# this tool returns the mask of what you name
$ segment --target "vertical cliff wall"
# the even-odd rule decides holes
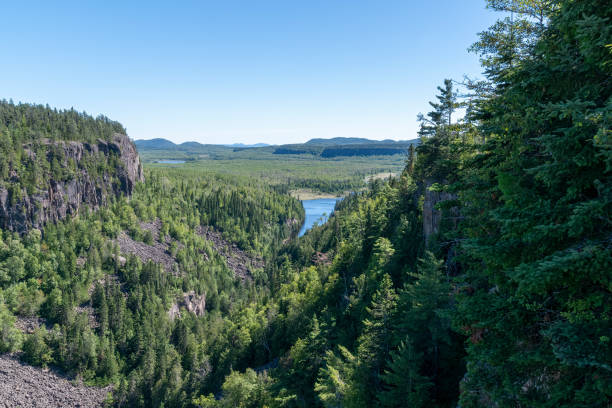
[[[442,220],[442,212],[435,208],[437,204],[443,201],[454,200],[458,197],[456,195],[441,191],[434,191],[430,188],[434,183],[429,179],[425,184],[425,189],[423,207],[423,231],[425,240],[427,246],[429,243],[430,237],[438,233],[440,228],[440,224]]]
[[[48,222],[54,222],[67,216],[76,214],[83,205],[96,209],[106,204],[111,196],[130,195],[136,183],[144,180],[143,171],[135,146],[126,135],[117,133],[108,141],[99,139],[94,143],[71,141],[51,141],[44,139],[36,142],[36,147],[24,145],[26,167],[12,168],[7,177],[0,185],[0,228],[22,233],[32,228],[39,228]],[[50,169],[61,170],[62,177],[55,177],[53,171],[40,175],[36,183],[24,180],[28,163],[39,163],[48,162]]]

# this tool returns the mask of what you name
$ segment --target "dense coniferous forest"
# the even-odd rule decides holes
[[[15,352],[30,365],[55,367],[92,385],[114,385],[107,401],[110,406],[221,407],[609,407],[612,399],[612,160],[610,124],[612,119],[612,5],[606,1],[487,1],[489,8],[511,14],[483,32],[471,50],[481,56],[486,80],[441,81],[429,113],[420,116],[420,144],[409,149],[403,171],[395,178],[371,181],[366,190],[354,192],[338,203],[329,221],[296,238],[305,214],[299,202],[287,194],[288,187],[260,182],[249,177],[221,175],[190,168],[150,167],[130,197],[114,197],[109,205],[21,235],[3,230],[0,235],[0,352]],[[38,137],[78,140],[96,139],[123,128],[112,121],[30,106],[4,103],[0,133],[5,152],[15,152]],[[203,313],[188,312],[186,297],[206,300]],[[19,328],[21,321],[40,316],[38,327],[30,333]],[[62,136],[67,118],[77,124],[76,136]],[[147,261],[142,251],[155,253],[156,248],[165,254],[159,262]]]
[[[2,100],[0,104],[0,167],[1,183],[8,178],[9,166],[17,170],[22,166],[27,168],[34,167],[33,174],[51,165],[51,171],[60,172],[59,166],[52,166],[62,158],[47,160],[46,154],[38,154],[39,159],[31,163],[27,160],[33,155],[26,154],[26,150],[30,153],[46,152],[48,141],[76,141],[94,143],[98,139],[109,141],[114,133],[126,134],[122,125],[103,116],[94,118],[84,113],[80,113],[73,110],[59,111],[48,106],[24,104],[16,104]],[[58,151],[51,154],[60,154]]]
[[[246,177],[253,177],[279,188],[289,191],[308,190],[326,194],[344,195],[348,192],[360,190],[365,187],[367,178],[380,174],[398,174],[403,168],[405,157],[410,145],[418,141],[402,142],[380,142],[348,138],[344,144],[344,138],[316,140],[309,142],[303,144],[241,148],[221,145],[205,145],[189,141],[176,146],[169,141],[148,140],[137,140],[135,143],[142,161],[153,166],[167,166],[167,160],[179,161],[174,166],[197,171],[204,171]]]
[[[15,104],[2,99],[0,103],[0,186],[9,188],[13,200],[19,200],[24,193],[33,193],[42,188],[46,188],[47,181],[51,178],[57,181],[65,181],[74,179],[79,169],[85,169],[93,179],[103,174],[115,172],[116,160],[97,160],[93,157],[76,162],[73,157],[68,157],[63,147],[72,142],[95,144],[99,141],[110,142],[115,134],[125,134],[126,132],[122,125],[103,116],[94,118],[89,115],[71,110],[59,111],[48,106],[24,104]]]
[[[34,365],[52,364],[93,384],[116,383],[115,402],[121,405],[159,405],[163,402],[181,405],[185,401],[188,372],[193,369],[193,386],[199,386],[198,376],[205,376],[207,370],[222,373],[249,349],[247,326],[230,323],[230,316],[240,321],[244,307],[257,298],[258,288],[267,285],[267,279],[261,267],[253,269],[247,276],[237,277],[220,250],[199,232],[200,225],[219,230],[223,244],[236,243],[241,250],[266,260],[284,240],[294,233],[304,212],[297,200],[269,189],[226,177],[211,175],[190,176],[157,170],[147,174],[147,181],[138,187],[129,201],[122,197],[98,212],[84,212],[74,219],[48,226],[42,231],[35,229],[23,237],[5,230],[2,236],[0,258],[2,313],[2,351],[23,350],[22,359]],[[166,244],[174,262],[170,270],[153,262],[144,262],[135,255],[121,256],[119,239],[123,234],[128,242],[137,242],[153,251],[154,245]],[[205,297],[206,312],[202,318],[181,314],[184,318],[173,321],[169,313],[172,304],[191,292]],[[16,317],[24,319],[38,315],[46,320],[34,333],[25,336],[13,327]],[[159,224],[158,230],[142,228],[155,221]]]
[[[0,105],[0,125],[4,135],[4,140],[11,139],[16,148],[24,143],[39,141],[43,138],[54,140],[95,142],[98,138],[109,141],[113,133],[126,133],[125,128],[119,123],[102,116],[95,118],[85,113],[78,112],[73,109],[69,110],[62,110],[52,109],[48,106],[25,104],[16,104],[11,101],[1,100]]]

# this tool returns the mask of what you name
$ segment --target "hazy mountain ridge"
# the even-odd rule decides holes
[[[339,145],[362,144],[401,144],[406,143],[411,141],[395,141],[390,139],[378,140],[374,140],[365,138],[349,137],[336,137],[332,138],[315,138],[311,139],[303,144],[310,145]]]
[[[271,145],[266,143],[244,144],[245,143],[222,144],[205,144],[194,141],[190,141],[177,144],[164,138],[156,138],[152,139],[138,139],[134,141],[135,145],[140,149],[177,149],[181,150],[206,148],[208,146],[236,148],[245,148],[266,147]]]
[[[390,139],[376,140],[364,138],[348,137],[335,137],[333,138],[314,138],[302,143],[293,143],[277,145],[260,142],[251,144],[240,143],[226,144],[214,144],[202,143],[194,141],[190,141],[177,144],[165,138],[143,139],[138,139],[134,141],[135,145],[140,149],[172,149],[199,148],[204,148],[208,146],[235,148],[255,148],[275,146],[293,146],[298,145],[321,146],[351,145],[368,144],[382,144],[401,145],[414,143],[415,139],[395,141]]]
[[[270,145],[263,143],[258,143],[250,145],[240,143],[230,144],[202,144],[198,142],[187,142],[176,144],[166,139],[136,140],[135,144],[140,153],[152,153],[156,156],[166,152],[170,155],[174,152],[180,152],[186,155],[185,158],[192,160],[196,158],[187,156],[197,154],[213,154],[221,152],[239,152],[247,150],[257,153],[270,153],[276,155],[306,155],[325,158],[356,156],[388,156],[406,153],[410,145],[418,144],[419,140],[415,139],[402,141],[395,141],[387,139],[381,141],[362,138],[337,137],[328,139],[316,138],[303,143],[298,143],[278,145]]]

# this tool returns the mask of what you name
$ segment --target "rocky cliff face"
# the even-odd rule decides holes
[[[425,191],[423,207],[423,230],[426,243],[427,245],[431,236],[439,232],[440,224],[442,217],[442,212],[435,208],[436,204],[448,200],[453,200],[457,198],[457,196],[446,192],[432,191],[429,189],[434,183],[428,180],[425,184]]]
[[[139,157],[134,145],[126,135],[115,134],[110,142],[99,139],[96,143],[49,141],[41,141],[48,147],[46,160],[51,161],[59,150],[63,159],[59,165],[65,167],[76,167],[70,179],[58,180],[51,178],[31,191],[21,187],[19,171],[13,170],[9,176],[11,178],[0,186],[0,228],[23,233],[32,228],[39,228],[48,222],[54,222],[67,216],[76,214],[83,204],[95,209],[106,204],[111,195],[130,195],[136,182],[144,180],[143,172]],[[36,155],[24,145],[24,151],[31,156]],[[103,168],[94,174],[87,169]]]
[[[173,303],[168,313],[171,320],[181,316],[181,308],[185,308],[187,312],[195,314],[197,316],[203,316],[206,311],[206,293],[201,295],[197,295],[193,290],[189,292],[185,293],[184,292],[181,300],[177,303]]]

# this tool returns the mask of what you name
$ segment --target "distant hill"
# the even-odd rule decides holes
[[[388,139],[382,140],[382,141],[363,138],[345,137],[337,137],[333,138],[326,139],[322,138],[315,138],[308,141],[303,144],[310,145],[341,145],[364,144],[403,144],[412,142],[410,141],[395,141]]]
[[[176,147],[177,145],[170,141],[166,139],[160,138],[154,138],[156,139],[145,140],[141,139],[133,141],[138,149],[171,149]]]
[[[210,146],[219,146],[235,148],[247,148],[266,147],[271,145],[265,143],[247,144],[240,143],[228,144],[204,144],[193,141],[184,142],[180,144],[176,144],[164,138],[157,138],[148,140],[142,139],[137,140],[133,143],[140,149],[151,150],[156,149],[171,150],[175,149],[179,150],[196,149],[201,149]]]
[[[406,154],[410,145],[419,143],[418,139],[402,141],[385,140],[381,141],[372,140],[361,138],[350,138],[339,137],[330,139],[314,139],[302,144],[285,145],[279,146],[274,149],[273,154],[284,155],[311,155],[326,158],[358,156],[386,156]]]
[[[240,143],[228,144],[202,144],[194,141],[177,144],[162,138],[147,140],[136,140],[135,144],[141,156],[146,161],[153,161],[161,159],[197,160],[203,157],[230,158],[234,154],[249,154],[258,156],[267,154],[282,155],[306,155],[312,157],[328,158],[358,156],[383,156],[402,155],[406,154],[411,144],[419,144],[419,139],[400,141],[389,140],[372,140],[364,138],[337,137],[328,139],[318,138],[312,139],[305,143],[278,145],[270,145],[265,143],[247,144]]]
[[[244,144],[245,143],[223,144],[203,144],[198,142],[192,141],[176,144],[169,140],[162,138],[157,138],[148,140],[140,139],[134,142],[138,149],[145,150],[179,150],[184,151],[192,149],[201,149],[213,147],[223,147],[244,149],[245,148],[255,148],[270,147],[271,145],[266,143]],[[307,146],[311,147],[318,146],[335,146],[358,145],[376,145],[389,147],[391,145],[397,148],[402,145],[406,145],[414,144],[416,140],[395,141],[390,139],[380,140],[373,140],[364,138],[348,137],[336,137],[334,138],[315,138],[303,143],[299,144],[280,145],[283,146]]]
[[[265,147],[270,146],[269,144],[265,143],[247,144],[239,143],[235,143],[233,144],[225,144],[224,146],[236,148],[250,148]]]
[[[189,142],[185,142],[178,145],[176,146],[179,148],[183,149],[188,148],[186,149],[192,148],[196,149],[206,146],[198,142],[192,141]]]

